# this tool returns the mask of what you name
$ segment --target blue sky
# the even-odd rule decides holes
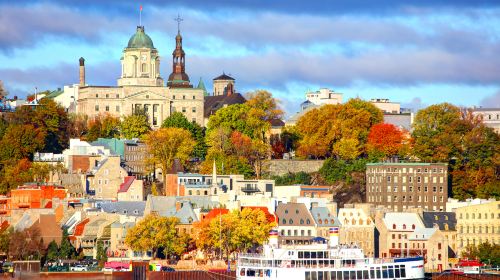
[[[177,26],[173,19],[179,14],[184,18],[181,26],[186,54],[187,72],[195,85],[202,77],[207,87],[211,88],[211,80],[224,71],[235,77],[237,90],[243,93],[258,89],[270,90],[281,102],[288,114],[297,111],[306,91],[326,87],[344,93],[345,99],[358,96],[365,99],[376,98],[388,98],[407,107],[420,108],[434,103],[449,102],[464,106],[500,107],[500,1],[387,0],[383,1],[340,0],[316,1],[278,0],[270,1],[251,0],[183,1],[143,1],[95,0],[21,1],[0,1],[0,76],[12,96],[24,96],[32,91],[35,86],[41,89],[53,89],[78,82],[78,57],[85,56],[87,68],[87,82],[92,85],[116,85],[116,79],[119,75],[121,53],[139,22],[139,5],[143,6],[142,22],[162,57],[161,72],[164,78],[168,77],[171,67],[171,58]]]

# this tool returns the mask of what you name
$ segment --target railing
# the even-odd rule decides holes
[[[319,268],[358,268],[365,267],[369,264],[374,264],[374,262],[370,262],[370,258],[362,259],[352,260],[352,262],[345,262],[348,260],[340,259],[314,259],[282,260],[264,259],[258,259],[254,258],[246,259],[244,257],[240,257],[238,261],[238,266],[246,266],[258,268],[273,268],[277,267],[296,268]]]

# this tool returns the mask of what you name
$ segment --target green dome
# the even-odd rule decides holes
[[[130,38],[127,48],[147,48],[154,49],[153,41],[151,39],[144,31],[144,27],[142,26],[138,26],[137,29],[136,33]]]

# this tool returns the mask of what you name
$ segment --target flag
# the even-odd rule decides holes
[[[140,5],[140,11],[144,10],[143,9],[142,5]]]

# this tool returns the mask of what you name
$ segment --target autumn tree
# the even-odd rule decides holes
[[[205,141],[205,136],[204,129],[199,125],[195,122],[189,122],[186,117],[182,113],[178,112],[174,112],[167,118],[163,122],[161,127],[166,128],[173,127],[182,128],[190,132],[192,137],[196,142],[196,144],[193,150],[192,156],[196,158],[204,159],[206,155],[207,151],[207,145]]]
[[[220,217],[209,220],[205,220],[194,224],[194,239],[198,248],[206,252],[213,253],[222,252],[228,260],[231,254],[235,252],[245,252],[254,246],[262,245],[268,238],[269,232],[276,224],[268,221],[263,211],[256,209],[245,208],[241,211],[236,210]]]
[[[72,113],[68,116],[69,120],[69,124],[68,129],[69,138],[81,138],[88,133],[88,126],[89,120],[88,115],[84,114],[78,114]]]
[[[492,244],[487,242],[477,245],[469,244],[465,249],[462,257],[470,259],[475,259],[479,260],[484,263],[494,266],[500,266],[500,244]]]
[[[158,251],[161,248],[166,256],[173,254],[181,254],[184,247],[181,244],[182,241],[175,227],[179,224],[179,220],[175,217],[162,217],[152,214],[145,217],[141,220],[133,227],[128,230],[126,235],[125,242],[129,247],[135,251],[140,251],[144,252],[148,251],[152,251],[153,257],[157,257]]]
[[[120,127],[120,119],[109,114],[100,114],[89,120],[88,125],[88,132],[84,139],[87,141],[94,141],[100,138],[114,138],[119,137],[120,133],[119,129]]]
[[[162,128],[152,131],[144,137],[148,153],[152,157],[147,159],[151,163],[155,163],[159,164],[162,170],[163,182],[166,183],[166,177],[167,173],[173,165],[176,158],[182,163],[184,163],[189,159],[194,147],[196,143],[192,138],[190,132],[181,128],[169,127],[171,128]]]
[[[0,142],[1,149],[0,150],[0,158],[3,160],[18,160],[24,158],[31,158],[36,151],[42,150],[45,144],[45,139],[46,135],[44,131],[37,129],[32,125],[15,125],[11,124],[7,129],[4,136]]]
[[[151,130],[147,114],[140,110],[136,110],[132,115],[126,116],[120,124],[121,137],[127,139],[137,138],[141,138]]]
[[[43,240],[40,234],[40,230],[36,227],[32,227],[21,231],[16,231],[12,234],[9,246],[9,252],[14,260],[27,260],[30,255],[36,259],[40,259],[44,254],[45,246],[44,248]]]
[[[392,124],[380,123],[381,124],[376,124],[370,128],[367,144],[367,150],[369,154],[376,154],[383,158],[393,156],[398,154],[403,145],[403,132],[398,128]]]
[[[9,246],[13,232],[13,228],[11,227],[7,228],[0,232],[0,252],[7,256],[9,256]]]

